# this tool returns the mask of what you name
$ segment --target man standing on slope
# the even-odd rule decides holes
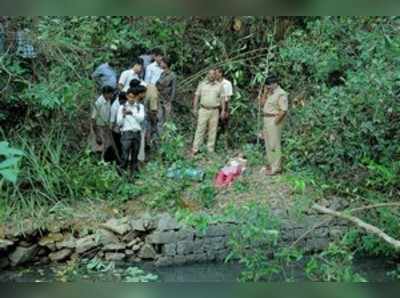
[[[279,174],[282,172],[282,160],[281,137],[282,131],[288,110],[288,93],[280,87],[278,78],[275,76],[271,76],[267,78],[263,93],[259,99],[263,107],[264,129],[264,134],[268,164],[266,168],[266,175],[271,176]]]
[[[225,99],[222,104],[225,107],[221,107],[221,111],[222,111],[223,109],[224,113],[221,112],[220,123],[221,123],[221,132],[224,136],[225,142],[225,147],[228,148],[229,124],[229,105],[230,99],[233,95],[233,87],[231,82],[224,77],[224,74],[223,69],[217,67],[216,72],[216,78],[219,83],[221,83],[224,90],[224,97]]]
[[[225,99],[224,93],[222,85],[216,81],[216,77],[215,70],[213,69],[208,72],[207,80],[200,83],[195,93],[195,96],[193,102],[193,113],[197,113],[198,104],[200,101],[200,108],[198,112],[198,122],[192,150],[192,156],[197,154],[203,142],[205,133],[208,126],[208,141],[207,145],[209,153],[214,153],[219,119],[220,115],[220,107],[223,115],[225,112],[223,103]]]

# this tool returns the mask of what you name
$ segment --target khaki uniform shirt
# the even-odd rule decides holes
[[[264,107],[263,112],[269,114],[278,114],[279,112],[288,111],[288,93],[285,91],[280,87],[278,87],[274,92],[273,94],[268,96],[264,105]]]
[[[200,99],[200,105],[202,105],[208,108],[213,108],[220,107],[221,105],[224,92],[222,84],[218,82],[211,83],[207,80],[208,81],[201,82],[198,87],[195,93],[195,95],[199,97]]]

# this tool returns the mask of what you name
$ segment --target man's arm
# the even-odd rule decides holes
[[[275,119],[275,124],[278,125],[282,122],[285,117],[286,117],[288,108],[288,96],[286,95],[281,95],[279,99],[279,105],[281,110],[280,111],[277,115]]]
[[[262,107],[265,103],[267,98],[267,91],[265,85],[263,88],[262,86],[262,90],[260,95],[258,99]]]
[[[124,109],[125,107],[124,106],[120,106],[118,110],[117,117],[117,124],[120,128],[123,124],[125,116]]]
[[[145,76],[144,81],[149,84],[151,81],[153,75],[152,74],[152,69],[151,64],[147,66],[145,70]]]
[[[282,111],[278,113],[275,119],[275,124],[279,125],[283,120],[286,116],[287,112],[286,111]]]
[[[100,72],[100,67],[97,67],[95,71],[92,73],[91,77],[94,81],[95,80],[99,77],[100,77],[101,73]]]
[[[127,78],[126,79],[126,74],[127,73],[123,72],[120,77],[118,83],[118,87],[120,91],[122,91],[125,85]]]
[[[193,100],[193,113],[195,116],[198,108],[198,104],[200,95],[201,83],[200,83],[197,88],[195,92],[195,94]]]
[[[102,143],[99,131],[96,123],[96,119],[98,115],[98,107],[97,103],[95,103],[93,109],[91,117],[90,126],[92,132],[95,136],[96,142],[97,144],[101,144]]]
[[[198,107],[199,96],[195,94],[194,98],[193,99],[193,114],[196,114]]]
[[[135,106],[134,109],[134,113],[133,111],[132,115],[138,122],[143,122],[145,117],[145,114],[144,107],[141,103],[139,106],[139,110],[138,112]]]
[[[170,100],[171,102],[174,101],[176,94],[176,88],[177,80],[175,74],[172,79],[171,86],[171,96]]]

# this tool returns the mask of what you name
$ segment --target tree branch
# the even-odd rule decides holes
[[[389,207],[400,207],[400,203],[395,203],[391,202],[393,203],[382,203],[373,205],[361,206],[363,207],[356,208],[349,210],[350,213],[362,211],[372,209],[382,208]]]
[[[393,238],[378,228],[372,225],[367,223],[356,217],[332,210],[317,204],[313,204],[312,207],[313,209],[318,211],[321,213],[330,215],[339,218],[349,221],[368,232],[380,238],[392,246],[395,250],[400,251],[400,241]]]

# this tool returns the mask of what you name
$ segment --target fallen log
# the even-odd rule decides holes
[[[338,218],[346,220],[351,222],[360,228],[365,230],[365,231],[374,235],[380,238],[390,245],[396,250],[400,250],[400,241],[390,236],[384,232],[380,229],[372,225],[365,222],[357,217],[353,216],[327,208],[317,204],[313,204],[312,209],[324,214],[330,215]]]

